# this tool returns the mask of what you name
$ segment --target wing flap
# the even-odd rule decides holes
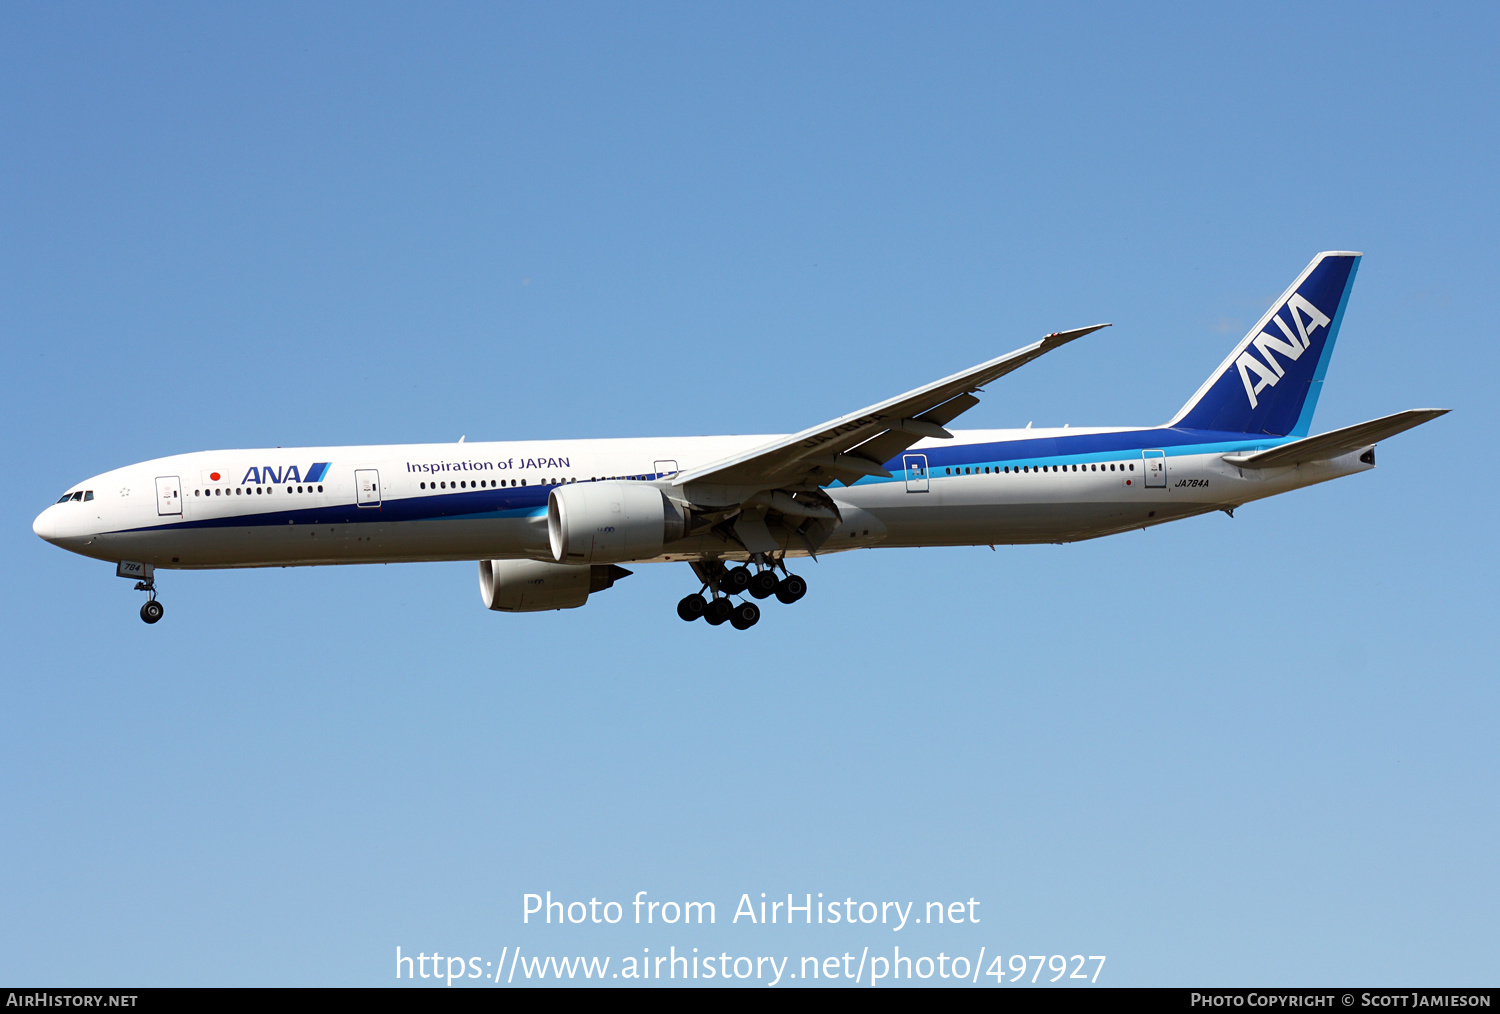
[[[1439,417],[1449,411],[1445,409],[1413,409],[1303,439],[1248,455],[1224,455],[1223,461],[1240,467],[1257,469],[1285,466],[1330,459],[1363,448]]]

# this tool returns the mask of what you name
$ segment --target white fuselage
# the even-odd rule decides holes
[[[546,521],[548,491],[560,484],[613,478],[670,486],[674,475],[778,439],[766,435],[258,449],[196,452],[157,459],[96,475],[68,492],[83,494],[46,508],[33,527],[44,539],[86,556],[182,569],[484,559],[551,560]],[[1225,455],[1273,447],[1287,440],[1174,429],[957,430],[953,440],[925,439],[886,465],[895,476],[828,488],[842,519],[817,552],[884,546],[931,546],[1069,542],[1134,529],[1239,504],[1370,468],[1356,452],[1294,468],[1242,469],[1223,461]],[[649,560],[746,559],[744,547],[710,530],[669,544]],[[789,555],[805,554],[809,547],[783,531],[779,545]]]

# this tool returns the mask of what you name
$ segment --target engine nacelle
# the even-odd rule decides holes
[[[666,498],[658,488],[642,483],[618,482],[587,482],[557,486],[550,492],[548,503],[548,533],[553,559],[562,564],[601,564],[648,558],[659,554],[665,544],[685,535],[687,518],[683,510]]]
[[[478,565],[482,601],[491,610],[515,612],[554,610],[579,607],[585,604],[590,593],[607,589],[617,580],[632,573],[624,568],[608,565],[568,565],[527,560],[481,560]]]

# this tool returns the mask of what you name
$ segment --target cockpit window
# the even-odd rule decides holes
[[[68,493],[70,494],[65,494],[56,502],[60,504],[68,502],[72,499],[73,495],[74,494]]]
[[[86,501],[92,501],[94,498],[94,491],[90,490],[84,491],[83,500]]]
[[[83,491],[78,491],[73,494],[71,499],[75,501],[82,501],[83,497]]]

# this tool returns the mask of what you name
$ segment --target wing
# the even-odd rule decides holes
[[[1036,343],[925,386],[754,449],[683,473],[674,479],[674,487],[724,487],[727,499],[747,498],[759,491],[791,489],[813,490],[840,480],[849,486],[863,476],[891,476],[882,464],[924,437],[952,438],[943,426],[979,402],[976,394],[984,385],[1073,340],[1110,325],[1104,324],[1051,334]]]
[[[1223,460],[1237,466],[1256,469],[1300,464],[1304,462],[1327,460],[1368,446],[1447,413],[1446,409],[1418,409],[1410,410],[1295,441],[1248,455],[1225,455]]]

